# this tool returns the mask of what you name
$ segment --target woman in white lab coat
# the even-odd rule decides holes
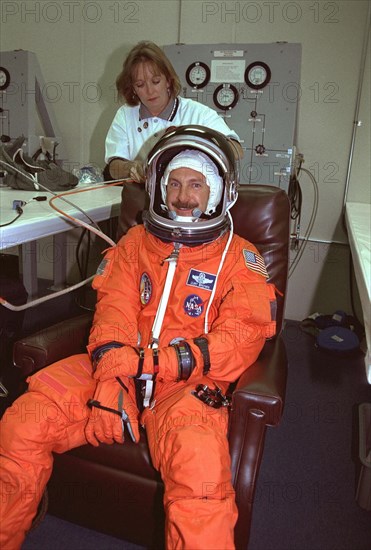
[[[191,99],[180,97],[181,83],[172,65],[160,47],[150,41],[141,41],[129,53],[124,62],[123,68],[116,81],[116,86],[123,103],[116,113],[107,135],[105,147],[105,158],[110,175],[113,179],[130,178],[138,182],[144,182],[144,169],[143,162],[154,145],[169,127],[191,124],[202,125],[218,131],[232,140],[235,145],[236,154],[240,159],[243,155],[238,136],[213,109]]]

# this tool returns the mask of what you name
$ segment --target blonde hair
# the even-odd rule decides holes
[[[174,97],[178,96],[181,89],[181,83],[171,63],[161,48],[152,42],[148,41],[141,41],[131,50],[124,61],[123,68],[116,80],[116,87],[119,94],[129,106],[137,106],[140,102],[139,98],[134,94],[133,85],[134,69],[141,63],[150,63],[155,74],[163,74],[169,83],[169,92]]]

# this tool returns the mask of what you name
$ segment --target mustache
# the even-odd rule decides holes
[[[192,210],[198,207],[198,203],[186,202],[177,201],[172,203],[172,207],[180,210],[181,209]]]

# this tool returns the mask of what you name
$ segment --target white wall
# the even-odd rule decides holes
[[[190,0],[58,2],[44,1],[1,2],[1,51],[23,48],[36,52],[46,84],[45,95],[47,101],[48,83],[60,90],[59,97],[50,103],[57,118],[71,165],[93,162],[103,166],[104,138],[117,106],[114,90],[114,82],[127,52],[138,40],[149,39],[161,45],[183,42],[187,44],[229,42],[259,43],[281,41],[300,42],[302,46],[301,94],[299,113],[298,146],[305,159],[304,167],[316,177],[319,189],[319,207],[310,240],[290,280],[287,317],[300,320],[314,311],[331,312],[342,307],[350,313],[347,238],[342,225],[342,209],[357,94],[362,49],[369,1],[360,0],[327,2],[323,1],[210,1]],[[358,128],[348,195],[349,200],[370,202],[370,107],[369,103],[370,71],[368,61],[360,114],[363,125]],[[313,209],[313,185],[305,171],[300,178],[303,194],[302,235],[306,229]]]
[[[371,118],[370,113],[371,81],[371,37],[369,36],[368,47],[366,51],[364,78],[361,97],[360,98],[359,111],[357,119],[354,119],[356,129],[354,147],[354,152],[351,167],[349,186],[347,192],[347,200],[356,202],[371,203],[371,180],[370,176],[371,172]],[[361,125],[356,124],[357,120]]]

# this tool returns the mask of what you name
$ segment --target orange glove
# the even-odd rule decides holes
[[[136,444],[139,440],[138,410],[120,379],[112,378],[98,383],[95,393],[94,398],[88,401],[88,405],[91,409],[91,414],[85,428],[85,435],[88,442],[94,446],[99,446],[99,442],[109,444],[115,442],[120,443],[124,443],[124,428],[126,426],[131,437]]]
[[[129,346],[118,347],[108,350],[99,361],[94,374],[94,378],[101,381],[109,380],[115,377],[119,377],[140,378],[140,375],[153,375],[157,372],[164,380],[173,381],[177,380],[179,376],[178,360],[175,349],[171,346],[161,348],[158,353],[158,366],[157,370],[154,361],[154,350],[148,348],[142,349],[142,359],[140,359],[140,355],[138,350]],[[142,360],[142,367],[139,366]]]

